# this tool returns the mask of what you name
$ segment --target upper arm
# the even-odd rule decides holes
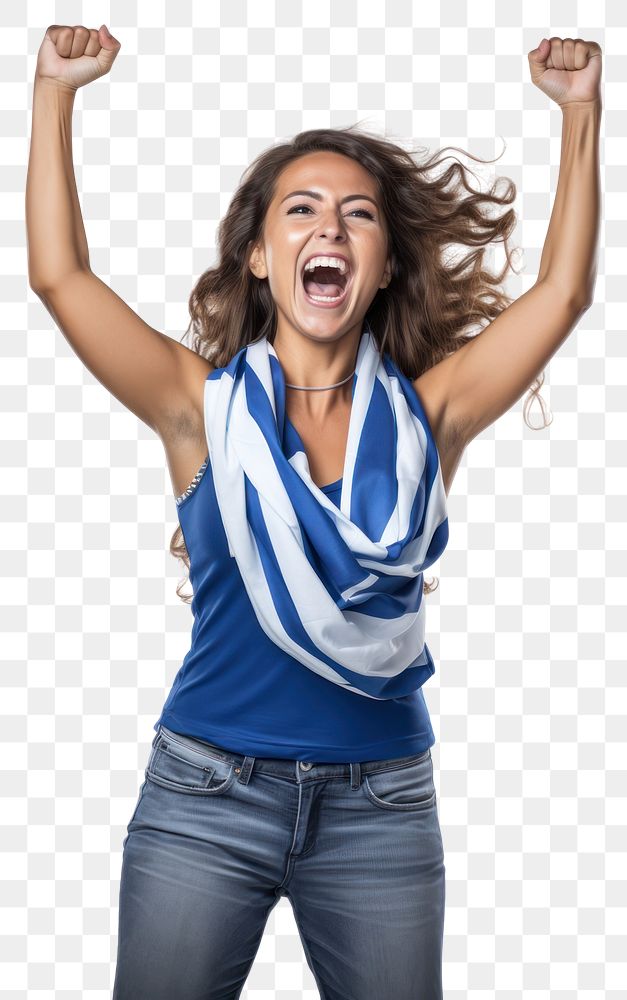
[[[492,322],[457,351],[426,373],[438,386],[437,398],[441,418],[450,427],[455,427],[467,443],[509,410],[531,385],[574,328],[584,310],[546,281],[540,281],[512,303]]]
[[[155,431],[161,434],[167,421],[191,408],[201,397],[203,380],[212,368],[209,362],[178,342],[148,325],[110,288],[90,270],[79,270],[65,277],[59,285],[37,293],[77,355],[94,376],[124,405]]]

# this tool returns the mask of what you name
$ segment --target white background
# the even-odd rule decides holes
[[[2,326],[2,644],[0,730],[2,802],[0,997],[109,998],[115,959],[121,850],[162,704],[190,642],[191,612],[174,593],[183,568],[167,552],[177,515],[161,442],[83,367],[28,284],[24,200],[36,54],[48,23],[106,25],[123,44],[111,74],[77,93],[74,117],[74,162],[93,270],[151,325],[180,340],[188,323],[187,298],[199,275],[215,261],[215,229],[246,166],[260,150],[305,128],[356,123],[432,149],[453,143],[484,157],[503,156],[490,170],[518,184],[516,244],[523,250],[523,268],[506,287],[516,297],[534,283],[557,183],[562,112],[530,83],[527,54],[545,35],[581,37],[601,43],[604,58],[601,169],[604,214],[595,301],[548,367],[542,394],[554,417],[549,429],[532,430],[523,422],[522,401],[468,446],[449,497],[450,542],[435,571],[441,586],[428,600],[428,641],[438,670],[424,689],[437,738],[433,753],[448,880],[443,972],[447,999],[623,997],[627,988],[626,773],[626,380],[625,297],[626,192],[625,87],[627,8],[620,2],[429,2],[177,2],[2,4]],[[243,995],[244,1000],[314,1000],[318,995],[286,898],[272,914]],[[529,419],[542,423],[536,403]]]

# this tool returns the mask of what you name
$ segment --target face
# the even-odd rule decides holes
[[[274,194],[266,215],[261,241],[251,250],[250,267],[257,278],[267,278],[277,310],[277,339],[281,340],[295,331],[307,337],[323,341],[334,340],[355,329],[361,330],[364,316],[379,288],[385,288],[391,279],[391,260],[388,253],[388,233],[375,178],[357,162],[346,156],[329,151],[308,154],[289,164],[278,177]],[[347,273],[342,277],[337,271],[315,272],[313,276],[325,281],[321,288],[314,287],[310,278],[303,282],[304,264],[313,256],[333,257],[338,254],[347,259]],[[337,302],[317,302],[311,295],[332,295],[338,292],[341,296]]]

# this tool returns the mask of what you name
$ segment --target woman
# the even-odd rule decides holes
[[[528,53],[532,80],[563,109],[563,137],[559,184],[536,284],[512,304],[481,264],[486,247],[498,236],[506,242],[516,220],[511,209],[495,221],[487,209],[514,201],[514,185],[503,196],[474,192],[460,164],[435,177],[436,158],[419,165],[397,145],[354,129],[316,129],[267,150],[249,167],[219,228],[220,262],[201,277],[189,301],[197,340],[192,351],[148,326],[91,272],[71,160],[71,116],[75,89],[109,71],[120,46],[105,30],[50,26],[38,55],[27,195],[30,282],[79,356],[109,390],[161,436],[168,460],[181,525],[171,547],[189,565],[194,594],[192,644],[163,708],[123,853],[115,998],[238,998],[254,960],[269,913],[282,894],[290,898],[309,965],[324,998],[441,998],[445,872],[430,749],[435,740],[421,689],[435,668],[425,640],[423,571],[441,555],[448,538],[446,495],[466,444],[517,401],[557,350],[592,301],[599,208],[598,153],[600,51],[596,43],[552,37]],[[471,247],[462,262],[446,262],[447,243]],[[482,318],[489,324],[476,336],[461,331]]]

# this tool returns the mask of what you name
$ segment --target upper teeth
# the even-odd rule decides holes
[[[313,270],[315,267],[320,266],[334,267],[339,269],[341,274],[345,274],[348,269],[346,261],[341,258],[325,256],[319,256],[309,260],[305,266],[304,270],[306,271]]]

